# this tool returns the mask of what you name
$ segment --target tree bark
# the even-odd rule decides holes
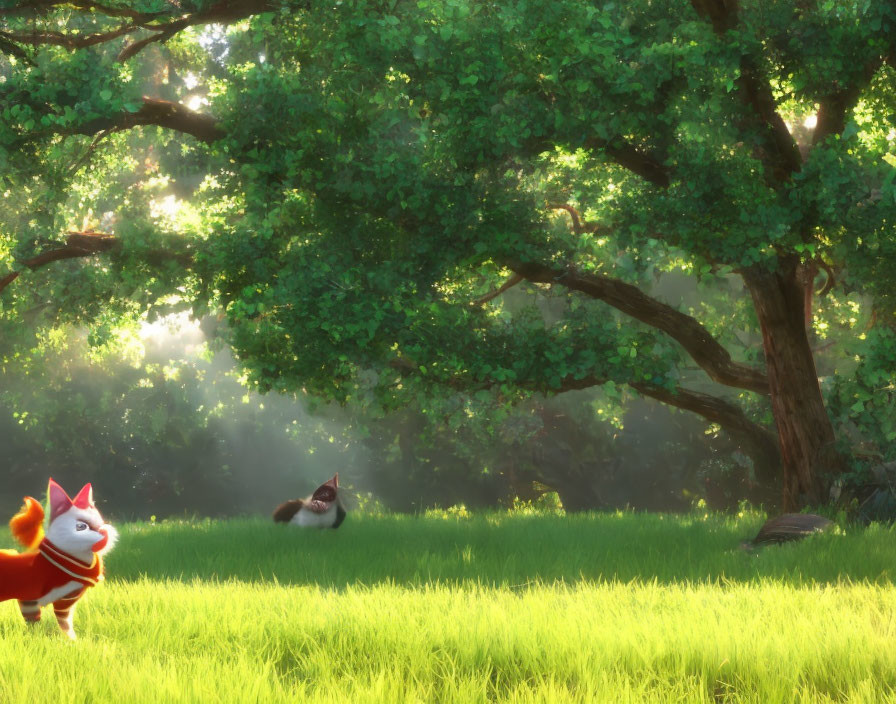
[[[742,273],[752,296],[762,333],[772,408],[779,435],[783,472],[783,488],[782,503],[785,511],[796,510],[807,505],[816,505],[826,502],[831,481],[846,468],[844,462],[836,448],[834,430],[824,404],[805,324],[805,292],[799,273],[799,261],[795,256],[781,256],[776,272],[752,267]]]

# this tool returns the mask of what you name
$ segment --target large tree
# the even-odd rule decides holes
[[[7,1],[0,10],[2,211],[0,250],[10,270],[0,282],[5,330],[14,331],[24,315],[99,321],[100,326],[168,300],[225,313],[231,346],[261,390],[306,390],[342,400],[370,396],[394,403],[436,387],[467,394],[492,390],[510,401],[526,393],[612,384],[701,415],[727,431],[754,459],[759,474],[782,477],[785,508],[825,501],[828,486],[847,466],[819,386],[813,326],[827,325],[820,297],[862,293],[875,336],[893,326],[896,194],[894,159],[896,8],[892,2],[652,1],[617,3],[438,0],[320,3],[273,0]],[[663,290],[664,271],[691,275],[704,294],[693,306]],[[774,434],[760,421],[764,403],[772,408]]]

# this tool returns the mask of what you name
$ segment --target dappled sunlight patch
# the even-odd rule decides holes
[[[450,506],[446,509],[432,508],[426,510],[423,514],[424,518],[431,519],[440,519],[444,520],[453,519],[464,519],[472,517],[472,514],[463,503]]]

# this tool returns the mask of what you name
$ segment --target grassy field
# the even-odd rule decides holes
[[[737,520],[699,514],[681,517],[625,513],[568,516],[497,514],[460,518],[350,515],[340,531],[298,531],[256,519],[121,525],[122,539],[108,561],[108,580],[84,598],[74,620],[80,639],[72,644],[58,634],[49,610],[38,628],[27,629],[11,602],[0,609],[0,702],[353,702],[896,702],[896,598],[891,571],[896,564],[896,532],[880,527],[822,536],[752,555],[736,549],[741,538],[752,536],[762,519],[752,514]]]

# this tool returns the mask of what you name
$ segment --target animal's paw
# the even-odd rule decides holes
[[[77,638],[76,634],[73,629],[71,629],[67,631],[63,631],[69,640],[73,641],[77,640]]]

